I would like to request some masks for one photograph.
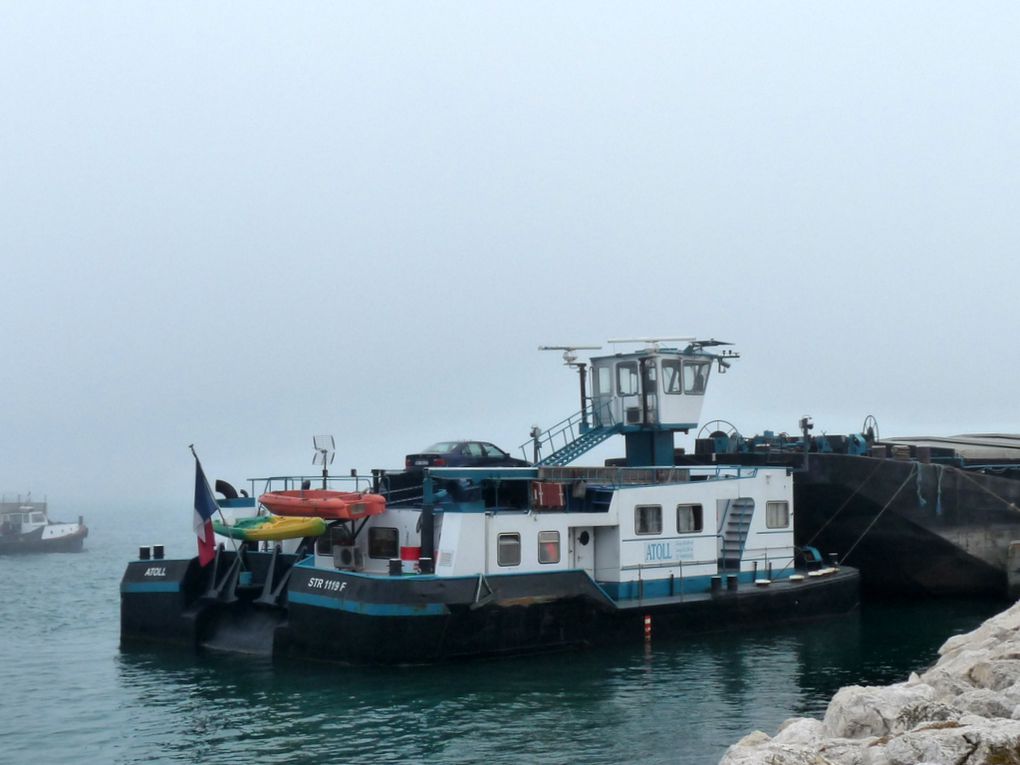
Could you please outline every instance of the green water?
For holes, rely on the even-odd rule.
[[[0,665],[3,669],[0,762],[335,763],[385,762],[424,763],[717,763],[727,746],[756,728],[771,733],[788,716],[823,714],[829,698],[841,685],[896,682],[935,660],[938,647],[949,635],[970,630],[1005,604],[954,601],[870,604],[853,616],[804,625],[613,649],[446,666],[391,669],[350,669],[311,663],[273,664],[260,660],[170,652],[121,652],[118,645],[119,581],[125,564],[141,543],[165,542],[171,557],[194,554],[185,519],[154,519],[145,538],[112,513],[88,520],[93,531],[82,554],[0,557]]]

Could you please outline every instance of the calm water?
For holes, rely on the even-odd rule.
[[[166,543],[170,558],[194,554],[188,509],[173,517],[141,511],[134,515],[86,517],[92,531],[83,554],[0,557],[0,664],[4,681],[0,717],[0,762],[226,763],[369,762],[716,763],[727,746],[756,728],[770,733],[788,716],[822,714],[831,695],[842,685],[894,682],[934,660],[938,646],[950,635],[971,629],[1004,604],[951,602],[867,606],[854,616],[811,625],[627,648],[427,668],[354,670],[308,663],[272,665],[266,661],[175,653],[121,653],[118,646],[119,582],[125,564],[140,544]],[[125,520],[144,521],[145,534]]]

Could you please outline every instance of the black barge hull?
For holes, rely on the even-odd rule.
[[[130,563],[121,585],[121,640],[124,647],[142,643],[176,644],[198,650],[218,650],[330,661],[348,664],[415,664],[641,642],[648,631],[652,641],[700,633],[820,618],[850,612],[858,605],[859,578],[855,569],[845,568],[795,583],[779,582],[766,586],[741,581],[734,589],[616,604],[582,571],[504,576],[446,578],[431,576],[386,577],[339,570],[331,572],[300,565],[282,555],[273,563],[269,553],[245,553],[250,579],[239,578],[234,553],[221,553],[215,565],[203,570],[195,561],[140,561]]]
[[[811,453],[806,471],[796,474],[795,483],[799,545],[810,544],[824,551],[841,550],[846,563],[861,570],[863,588],[870,594],[1016,597],[1016,586],[1010,583],[1016,563],[1010,560],[1010,543],[1020,538],[1020,480],[938,464],[888,458]]]

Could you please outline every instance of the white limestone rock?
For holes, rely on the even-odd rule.
[[[880,687],[849,686],[840,690],[833,698],[822,721],[796,717],[784,722],[774,738],[758,731],[729,748],[720,765],[950,765],[1020,765],[1020,602],[968,633],[952,637],[943,644],[938,663],[919,674],[913,672],[906,682]]]
[[[820,720],[809,718],[790,718],[781,725],[779,731],[773,740],[780,744],[790,746],[818,747],[825,737],[825,728]]]
[[[938,700],[934,689],[926,684],[909,685],[904,682],[885,687],[872,687],[852,686],[841,689],[831,701],[825,715],[824,726],[826,733],[833,738],[857,738],[892,735],[906,732],[922,722],[952,720],[959,716],[958,712],[948,705]]]
[[[1016,659],[995,659],[979,662],[972,667],[967,675],[976,687],[988,689],[995,691],[1001,691],[1017,684],[1020,679],[1020,662]]]
[[[979,716],[983,718],[1002,718],[1011,719],[1018,705],[1000,693],[987,689],[980,688],[966,691],[951,700],[951,705],[963,715],[967,714]]]
[[[915,765],[920,762],[929,762],[938,765],[1020,765],[1020,721],[999,720],[992,722],[969,718],[971,724],[945,723],[918,726],[915,730],[892,739],[885,745],[885,752],[889,765]]]

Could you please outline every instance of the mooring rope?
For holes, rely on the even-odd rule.
[[[848,504],[871,478],[883,464],[883,461],[879,460],[873,469],[840,506],[825,522],[807,542],[805,546],[810,545],[817,537],[829,524]]]
[[[840,561],[842,565],[847,559],[859,543],[870,530],[914,475],[918,467],[915,462],[910,472],[887,502],[850,548]]]
[[[984,486],[979,483],[964,470],[958,469],[959,474],[983,491],[994,497],[1009,507],[1015,510],[1019,509],[1014,502],[1007,500],[993,491]]]

